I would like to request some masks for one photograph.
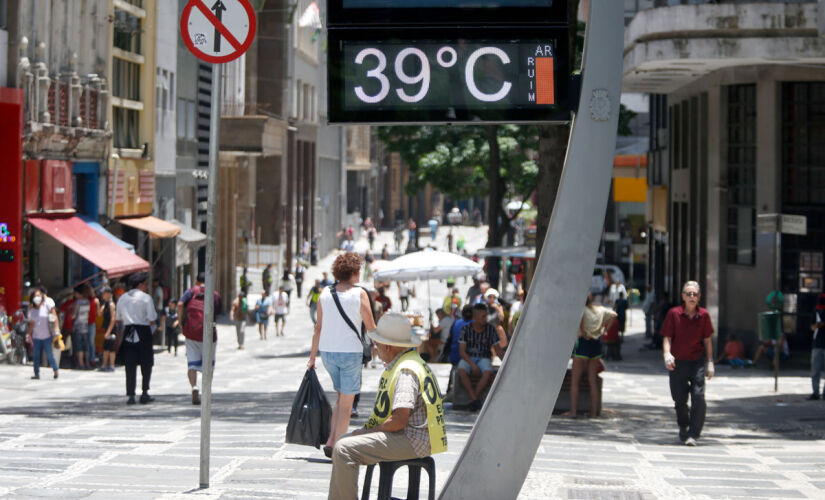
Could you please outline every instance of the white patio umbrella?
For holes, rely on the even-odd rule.
[[[396,281],[402,281],[427,280],[428,288],[428,310],[431,298],[429,279],[443,279],[452,277],[476,275],[482,271],[482,265],[459,255],[452,253],[433,250],[429,248],[421,251],[407,254],[397,258],[384,265],[374,273],[375,279],[381,281],[391,280]],[[432,314],[430,310],[430,321],[432,324]]]

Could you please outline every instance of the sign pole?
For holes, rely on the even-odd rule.
[[[212,74],[212,87],[210,117],[207,217],[207,235],[204,310],[202,390],[201,414],[200,469],[200,488],[209,488],[210,441],[211,431],[211,389],[213,370],[214,353],[213,330],[215,312],[214,307],[216,235],[216,220],[217,198],[221,100],[222,64],[214,64]]]

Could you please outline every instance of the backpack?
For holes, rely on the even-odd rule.
[[[185,320],[183,329],[183,333],[186,338],[194,341],[203,342],[204,300],[205,287],[201,286],[198,290],[192,289],[193,296],[186,305],[185,310]],[[216,329],[213,325],[213,340],[217,340]]]

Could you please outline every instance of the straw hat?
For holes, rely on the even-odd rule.
[[[421,339],[412,332],[412,326],[406,316],[398,313],[389,312],[380,318],[376,330],[368,332],[368,336],[377,343],[394,346],[403,347],[415,347],[421,344]]]

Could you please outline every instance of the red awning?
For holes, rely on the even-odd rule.
[[[52,219],[36,217],[28,217],[28,221],[37,228],[51,236],[70,249],[102,270],[106,272],[109,278],[113,278],[139,271],[147,271],[150,267],[147,261],[121,247],[88,225],[78,217],[58,218]]]

